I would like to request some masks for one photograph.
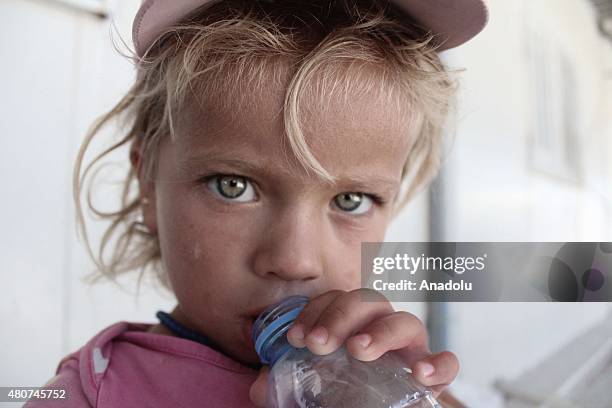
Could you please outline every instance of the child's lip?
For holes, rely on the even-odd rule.
[[[255,320],[260,316],[263,311],[267,309],[270,305],[277,303],[279,302],[277,301],[271,301],[271,302],[259,307],[252,309],[248,312],[247,311],[247,316],[252,319]]]
[[[287,296],[289,296],[289,294],[285,295],[285,296],[277,298],[278,299],[273,299],[261,306],[254,308],[250,309],[246,314],[248,317],[256,319],[260,316],[262,312],[272,305],[276,304],[283,300]],[[299,293],[295,295],[300,295],[305,296]]]

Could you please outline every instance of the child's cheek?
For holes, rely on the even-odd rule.
[[[353,290],[362,287],[361,264],[361,246],[362,242],[380,242],[384,241],[386,229],[386,223],[371,223],[370,228],[359,231],[351,231],[344,235],[343,239],[332,240],[329,244],[330,248],[329,253],[334,254],[332,263],[328,271],[326,278],[329,283],[330,289]]]
[[[346,257],[340,261],[332,268],[327,272],[326,280],[329,286],[328,290],[343,290],[350,291],[359,288],[361,284],[360,269],[360,259],[357,255],[352,257]]]

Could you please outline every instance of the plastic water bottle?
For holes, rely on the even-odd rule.
[[[375,361],[365,362],[353,358],[343,346],[331,354],[321,356],[313,354],[305,347],[298,350],[289,344],[285,334],[309,299],[302,296],[293,296],[268,307],[255,321],[252,334],[256,350],[262,362],[270,365],[267,403],[269,408],[336,408],[346,407],[355,408],[395,408],[406,407],[417,408],[430,407],[441,408],[431,391],[418,382],[412,375],[410,370],[398,355],[392,352],[388,352]]]

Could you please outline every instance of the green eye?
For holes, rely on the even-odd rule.
[[[219,175],[211,178],[207,183],[210,190],[224,198],[233,201],[245,202],[253,200],[254,196],[254,190],[250,182],[248,182],[246,178],[240,176],[230,175]],[[242,198],[239,200],[236,198]]]
[[[372,204],[372,200],[366,195],[362,193],[346,193],[340,194],[334,198],[335,204],[342,210],[348,212],[357,214],[361,214],[367,212],[371,208]],[[363,206],[361,205],[364,201],[369,205]]]

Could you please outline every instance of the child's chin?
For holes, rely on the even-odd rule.
[[[247,318],[244,323],[242,327],[243,327],[243,334],[242,332],[244,342],[247,346],[249,350],[249,354],[251,354],[255,357],[257,357],[255,350],[254,343],[252,337],[252,332],[255,319],[253,318]]]

